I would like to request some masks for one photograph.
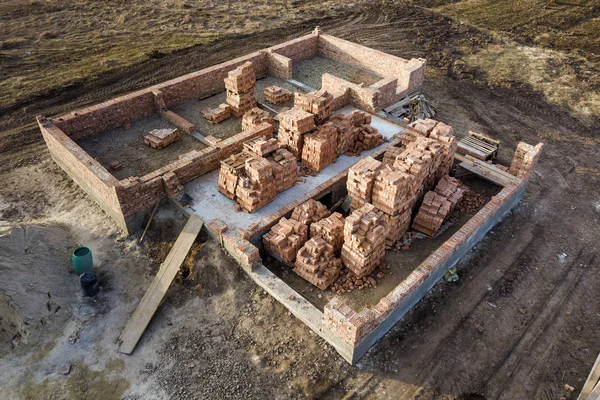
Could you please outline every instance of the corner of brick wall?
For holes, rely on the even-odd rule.
[[[222,241],[225,248],[244,269],[250,272],[262,265],[262,260],[260,256],[259,249],[247,240],[228,234],[223,233],[222,236]]]
[[[366,335],[373,330],[376,322],[376,315],[371,309],[367,308],[358,313],[336,296],[325,305],[322,321],[323,325],[330,331],[337,336],[344,342],[351,346],[355,347]]]

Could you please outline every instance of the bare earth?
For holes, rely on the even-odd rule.
[[[31,22],[57,17],[59,4],[12,1],[0,6],[1,27],[0,68],[4,86],[21,81],[21,90],[3,86],[0,108],[0,378],[0,398],[9,399],[327,398],[476,399],[559,399],[566,383],[580,389],[600,349],[600,282],[598,250],[600,209],[599,128],[597,69],[598,42],[584,42],[580,51],[566,44],[565,36],[596,25],[597,11],[592,2],[575,1],[581,19],[552,19],[546,28],[536,17],[539,1],[520,1],[519,17],[529,13],[531,34],[520,20],[511,27],[505,25],[506,2],[428,1],[429,10],[406,2],[374,6],[356,4],[333,7],[329,2],[281,2],[282,13],[268,14],[269,3],[257,3],[260,16],[239,12],[252,35],[245,36],[210,23],[191,2],[152,2],[156,10],[116,12],[82,0],[60,10],[84,17],[91,29],[54,21],[50,36],[42,35],[47,28]],[[500,160],[507,164],[518,141],[547,144],[522,203],[460,264],[458,283],[441,283],[353,368],[347,364],[326,344],[252,283],[216,243],[201,235],[132,357],[117,353],[116,340],[183,225],[183,217],[166,205],[161,208],[142,246],[137,244],[138,234],[126,239],[109,218],[53,163],[33,122],[36,113],[50,116],[232,58],[310,31],[318,23],[326,32],[401,56],[428,58],[428,73],[423,90],[440,111],[437,117],[464,135],[468,130],[481,131],[502,141]],[[123,27],[116,35],[138,43],[150,31],[139,47],[151,52],[148,43],[158,41],[151,30],[163,24],[169,28],[170,47],[157,57],[141,57],[113,68],[83,69],[81,79],[64,87],[28,86],[20,64],[27,44],[77,35],[83,43],[107,14]],[[91,247],[102,288],[95,299],[83,298],[70,265],[70,251],[80,243]],[[186,9],[194,22],[211,29],[211,43],[183,34]],[[39,50],[29,72],[46,83],[44,57],[53,64],[57,55]],[[479,19],[472,3],[498,4],[492,12],[482,6]],[[100,45],[96,58],[108,57]],[[224,14],[215,1],[211,12]],[[78,64],[69,58],[64,69]],[[557,1],[549,7],[569,8]],[[460,22],[448,18],[463,15]]]

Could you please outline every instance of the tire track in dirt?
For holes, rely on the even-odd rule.
[[[480,392],[485,392],[490,399],[500,399],[510,383],[514,380],[525,358],[530,356],[539,340],[541,335],[545,333],[555,321],[558,311],[562,306],[573,294],[573,290],[579,283],[586,270],[577,267],[585,250],[581,249],[573,261],[561,275],[558,281],[541,306],[535,312],[525,328],[522,334],[505,355],[501,361],[489,374],[487,379],[481,387]]]

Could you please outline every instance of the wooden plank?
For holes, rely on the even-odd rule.
[[[586,400],[590,395],[594,389],[598,386],[598,382],[600,381],[600,354],[599,354],[589,374],[585,384],[580,393],[578,400]]]
[[[482,159],[484,160],[486,158],[486,154],[477,149],[476,149],[469,145],[465,143],[459,141],[457,151],[457,153],[467,155],[469,154]]]
[[[167,290],[178,272],[181,265],[188,253],[203,225],[203,221],[197,215],[191,215],[168,255],[159,270],[153,281],[129,321],[120,338],[121,344],[119,348],[119,352],[127,354],[131,354],[157,309]]]
[[[455,158],[461,161],[460,167],[461,167],[476,174],[482,178],[500,186],[505,186],[509,183],[515,181],[517,178],[510,174],[480,160],[468,155],[465,156],[455,155]]]

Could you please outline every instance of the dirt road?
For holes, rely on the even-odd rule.
[[[201,236],[182,276],[172,288],[132,357],[116,353],[116,339],[163,259],[182,224],[174,209],[162,209],[143,247],[122,236],[92,201],[52,162],[31,122],[33,113],[53,114],[194,70],[308,31],[316,24],[315,20],[249,37],[231,37],[210,48],[199,46],[144,63],[81,86],[36,99],[9,110],[1,117],[0,156],[0,220],[9,222],[0,226],[0,290],[11,297],[1,299],[0,398],[17,398],[301,398],[504,399],[559,399],[565,383],[580,388],[600,349],[600,301],[597,245],[600,234],[600,185],[598,119],[566,104],[558,104],[528,82],[513,80],[510,86],[490,78],[473,57],[492,46],[515,46],[511,40],[448,19],[437,12],[406,5],[386,6],[318,21],[325,31],[404,57],[427,57],[429,68],[424,90],[440,111],[437,117],[463,134],[468,130],[481,131],[503,141],[499,158],[507,164],[518,141],[545,142],[542,158],[522,203],[460,264],[458,283],[441,284],[354,367],[346,365],[334,351],[249,280],[213,241]],[[104,290],[94,301],[78,295],[76,277],[69,273],[69,250],[81,242],[92,247]],[[587,70],[584,62],[575,75],[576,83]],[[548,61],[568,64],[570,55]]]

